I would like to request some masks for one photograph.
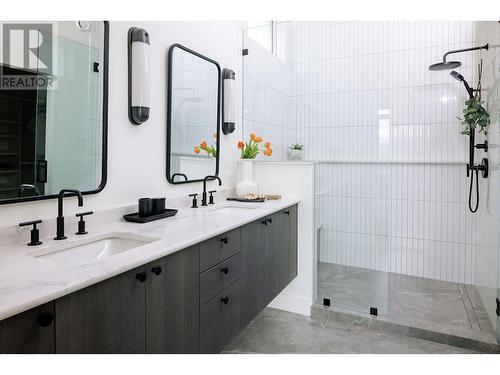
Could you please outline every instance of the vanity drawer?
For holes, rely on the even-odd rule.
[[[207,270],[200,275],[200,300],[201,304],[204,304],[223,291],[229,286],[233,284],[240,279],[241,267],[241,259],[239,253]]]
[[[240,299],[239,282],[237,282],[201,307],[200,316],[200,349],[201,353],[219,353],[230,343],[233,338],[237,336],[240,330]]]
[[[238,228],[210,239],[200,244],[200,273],[236,254],[240,252],[240,229]]]

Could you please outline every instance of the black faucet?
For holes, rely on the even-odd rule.
[[[58,210],[57,225],[56,236],[53,240],[62,240],[67,238],[64,233],[64,226],[63,205],[63,199],[66,194],[76,195],[78,199],[78,206],[81,207],[83,206],[83,197],[80,191],[76,189],[62,189],[58,195]]]
[[[207,206],[207,198],[206,183],[207,181],[218,180],[219,182],[219,186],[221,186],[222,182],[220,178],[217,176],[207,175],[203,180],[203,186],[202,201],[201,206]]]

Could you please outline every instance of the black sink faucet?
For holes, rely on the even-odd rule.
[[[65,232],[64,227],[63,204],[63,199],[65,195],[69,194],[77,196],[78,200],[78,206],[81,207],[83,206],[83,197],[80,191],[73,189],[62,189],[58,195],[58,206],[57,227],[55,240],[62,240],[67,238],[64,233]]]
[[[207,175],[203,180],[203,186],[202,201],[201,206],[207,206],[207,196],[206,183],[207,181],[218,180],[219,182],[219,187],[222,183],[221,179],[217,176]]]

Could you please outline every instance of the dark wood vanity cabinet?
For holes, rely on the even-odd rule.
[[[54,301],[49,303],[39,306],[0,322],[0,354],[50,354],[55,352],[54,343]]]
[[[56,353],[145,353],[145,284],[147,277],[146,268],[142,266],[63,297],[55,301],[56,326],[55,331]]]
[[[0,322],[0,353],[218,353],[280,293],[297,274],[297,206],[293,206],[142,266],[85,288]]]
[[[199,271],[199,246],[197,245],[169,255],[157,261],[151,262],[146,266],[148,274],[146,289],[146,353],[199,353],[199,300],[200,296]]]
[[[249,323],[288,285],[291,280],[297,276],[297,205],[278,212],[242,227],[242,242],[241,257],[242,261],[241,290],[241,305],[240,324],[242,329]]]

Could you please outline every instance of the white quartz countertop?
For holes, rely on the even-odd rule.
[[[67,235],[69,239],[62,241],[55,241],[49,238],[45,238],[42,245],[34,247],[26,247],[26,242],[0,247],[0,320],[7,318],[104,280],[213,237],[300,202],[294,198],[284,199],[276,201],[268,201],[264,203],[226,203],[196,209],[186,208],[180,209],[176,216],[142,224],[126,222],[122,220],[102,224],[95,228],[89,229],[89,235],[77,236],[72,233]],[[112,233],[151,237],[156,241],[89,263],[77,266],[32,256],[33,252],[38,252],[77,242],[95,237],[101,239],[103,235]],[[230,206],[239,207],[249,207],[249,204],[256,208],[235,211],[223,210],[217,212],[217,208]]]

